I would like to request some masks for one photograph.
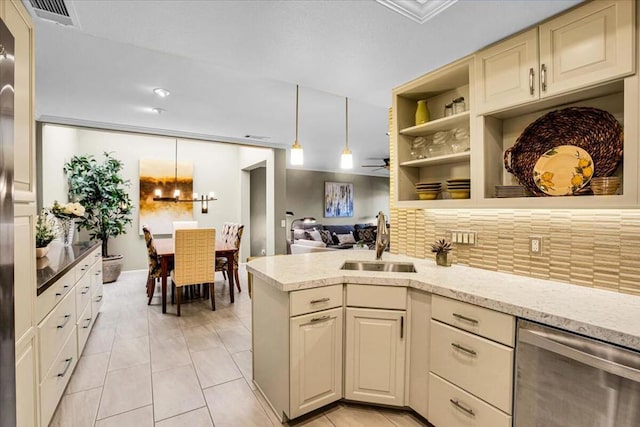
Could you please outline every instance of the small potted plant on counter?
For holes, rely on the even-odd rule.
[[[35,240],[36,246],[36,257],[41,258],[47,255],[49,249],[48,245],[56,238],[55,229],[55,219],[48,213],[46,209],[42,209],[36,220]]]
[[[452,250],[451,244],[444,239],[439,239],[435,243],[431,245],[431,252],[436,253],[436,264],[442,266],[452,266],[448,258],[448,253]]]

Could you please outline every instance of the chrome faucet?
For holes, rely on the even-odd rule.
[[[377,218],[377,227],[375,247],[376,253],[376,260],[381,260],[382,254],[388,245],[389,243],[389,235],[388,230],[386,224],[386,220],[384,215],[382,211],[379,211]]]

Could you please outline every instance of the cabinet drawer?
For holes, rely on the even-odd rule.
[[[80,280],[91,268],[94,262],[94,258],[89,254],[76,265],[75,270],[75,278],[76,282]]]
[[[40,386],[41,425],[47,426],[54,412],[77,363],[77,344],[75,330],[75,323],[73,323],[73,333],[68,337],[66,341],[61,341],[65,344],[49,370],[45,374]]]
[[[92,296],[91,299],[92,311],[92,315],[94,319],[94,322],[97,317],[103,302],[103,293],[101,289],[97,294]]]
[[[75,270],[73,269],[59,279],[43,293],[37,297],[36,303],[37,317],[37,321],[41,322],[57,303],[59,303],[73,287],[75,283]]]
[[[343,285],[328,286],[291,292],[290,295],[290,316],[294,316],[335,307],[342,306],[343,302]]]
[[[403,286],[402,287],[382,286],[367,285],[347,284],[347,305],[354,307],[363,307],[389,309],[405,310],[407,302],[407,288]]]
[[[78,353],[78,358],[81,355],[89,335],[94,322],[94,317],[92,314],[92,304],[87,304],[87,305],[82,314],[78,316],[77,327]]]
[[[513,347],[515,343],[515,319],[513,316],[467,303],[443,297],[437,295],[433,295],[432,304],[432,318],[439,320],[444,323],[460,328],[504,344]]]
[[[431,342],[430,355],[431,371],[436,374],[507,413],[511,414],[512,401],[513,369],[513,349],[432,320],[431,325]]]
[[[75,297],[75,293],[71,292],[66,295],[61,303],[47,316],[43,322],[38,325],[38,332],[40,363],[40,371],[41,379],[49,370],[49,368],[56,357],[60,349],[74,329],[76,324]]]
[[[76,305],[76,312],[81,313],[85,308],[89,302],[91,298],[91,279],[89,275],[84,275],[79,282],[75,285]]]
[[[429,421],[436,426],[457,427],[511,427],[511,416],[506,414],[436,375],[429,373]]]
[[[102,285],[103,287],[102,278],[102,262],[98,261],[91,267],[90,274],[90,279],[92,291],[91,292],[92,295],[97,295],[98,293],[102,294]]]

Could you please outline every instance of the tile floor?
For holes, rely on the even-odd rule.
[[[163,315],[159,303],[147,307],[144,287],[146,272],[124,272],[117,283],[105,285],[103,306],[80,360],[50,425],[74,427],[133,427],[154,426],[158,427],[251,426],[267,427],[281,425],[251,381],[251,307],[244,271],[240,275],[243,292],[236,294],[235,304],[229,304],[228,288],[220,276],[216,284],[216,312],[210,310],[210,300],[183,304],[181,318],[175,317],[175,306],[169,305],[167,314]],[[409,412],[358,405],[339,403],[295,421],[290,425],[319,427],[344,426],[422,426],[426,424]]]

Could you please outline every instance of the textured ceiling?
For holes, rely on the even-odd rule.
[[[349,145],[354,154],[355,173],[372,173],[357,166],[388,156],[387,118],[392,88],[572,6],[578,0],[458,1],[424,24],[416,23],[374,1],[205,1],[104,0],[67,2],[78,21],[70,28],[36,18],[36,112],[39,120],[121,129],[129,129],[236,142],[241,141],[285,148],[293,143],[295,127],[295,84],[300,84],[300,126],[299,139],[305,150],[305,170],[339,170],[339,160],[345,138],[344,96],[350,97]],[[153,87],[165,87],[172,92],[167,99],[159,99],[152,94]],[[150,113],[151,106],[167,110],[162,116]],[[246,134],[270,137],[264,140],[246,139]]]

